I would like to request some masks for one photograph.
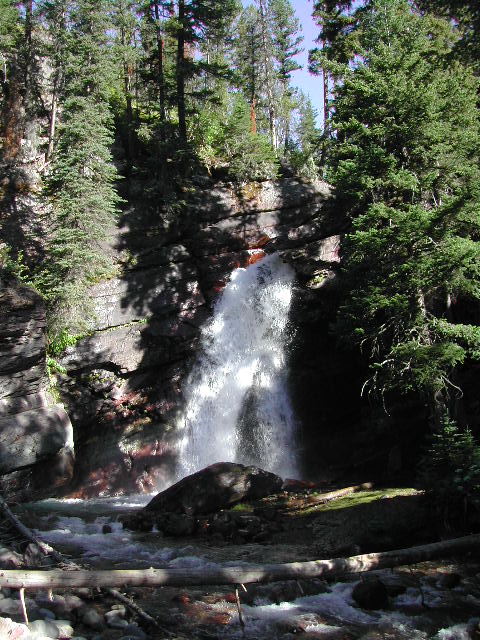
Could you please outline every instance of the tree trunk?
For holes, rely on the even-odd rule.
[[[164,68],[163,70],[164,47],[164,43],[160,26],[160,13],[158,0],[153,0],[153,5],[156,27],[157,49],[158,73],[159,100],[160,108],[160,131],[161,141],[165,143],[165,124],[166,120],[165,97]]]
[[[179,126],[179,134],[181,146],[185,149],[187,140],[186,123],[185,96],[185,4],[184,0],[178,0],[178,19],[179,25],[177,36],[177,56],[176,75],[177,97],[177,103]]]
[[[0,570],[0,587],[41,589],[62,588],[129,586],[157,586],[232,585],[318,578],[337,578],[348,575],[418,563],[477,550],[480,543],[480,534],[472,535],[411,548],[378,553],[373,553],[344,558],[280,564],[240,566],[232,566],[219,568],[185,569],[168,568],[164,569],[128,570],[67,570],[26,571],[22,570]]]
[[[33,9],[33,0],[26,0],[25,5],[25,57],[24,80],[24,85],[25,89],[24,100],[25,108],[28,109],[28,105],[30,94],[31,73],[32,51],[32,31]]]
[[[328,74],[325,68],[323,70],[323,90],[324,94],[323,99],[323,124],[324,132],[327,130],[329,117],[328,106]]]
[[[255,135],[257,134],[256,119],[255,94],[254,96],[253,94],[251,102],[250,117],[250,129],[251,133]]]
[[[58,102],[58,96],[57,94],[58,90],[59,72],[58,69],[55,73],[54,85],[52,91],[52,97],[50,115],[49,137],[47,150],[45,154],[45,164],[48,163],[52,154],[53,150],[54,139],[56,126],[56,121]]]

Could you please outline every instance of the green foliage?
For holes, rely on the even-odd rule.
[[[68,346],[73,346],[81,339],[86,336],[85,334],[75,335],[70,335],[66,329],[62,329],[54,338],[50,340],[48,347],[48,353],[52,356],[57,356],[61,354],[65,351]]]
[[[453,50],[463,59],[476,66],[478,72],[479,67],[480,53],[480,6],[477,0],[418,0],[418,6],[427,11],[451,19],[458,29],[460,37]]]
[[[87,288],[112,272],[111,259],[101,245],[114,218],[119,200],[113,185],[118,176],[111,157],[110,148],[113,141],[113,122],[109,106],[109,89],[112,67],[106,43],[109,24],[105,3],[83,0],[78,2],[69,18],[71,28],[63,37],[66,42],[65,57],[65,78],[62,96],[62,116],[58,129],[58,139],[48,183],[48,191],[53,204],[50,219],[51,232],[48,241],[49,261],[37,282],[50,305],[50,334],[53,341],[64,332],[75,334],[87,331],[93,314]]]
[[[0,0],[0,76],[1,84],[8,81],[9,77],[9,72],[8,68],[12,57],[15,53],[15,46],[21,33],[21,28],[20,15],[15,2],[12,0]]]
[[[273,178],[277,175],[278,163],[275,152],[268,137],[262,134],[255,134],[250,131],[250,110],[246,102],[240,94],[235,99],[234,105],[226,126],[225,137],[225,153],[228,164],[229,175],[237,182],[259,181]]]
[[[0,278],[10,278],[14,277],[26,284],[32,285],[33,284],[29,269],[24,262],[23,252],[20,250],[15,258],[11,256],[12,250],[8,244],[4,243],[0,243]]]
[[[47,372],[50,378],[55,372],[63,374],[66,374],[67,372],[66,368],[55,360],[55,359],[51,357],[47,357],[46,366],[47,364]]]
[[[277,73],[284,87],[288,90],[288,81],[290,80],[292,72],[301,68],[301,65],[294,59],[302,50],[300,46],[304,38],[300,35],[301,27],[299,19],[296,16],[292,6],[289,0],[270,0],[269,5],[269,13],[271,17],[271,24],[272,40],[274,57],[278,64]]]
[[[352,228],[343,245],[346,291],[335,329],[343,338],[360,345],[369,354],[372,367],[372,387],[381,392],[394,388],[401,391],[420,390],[430,396],[450,386],[452,372],[468,357],[478,356],[475,326],[456,329],[451,318],[452,301],[461,296],[470,299],[480,299],[480,231],[478,182],[479,178],[479,120],[476,106],[477,82],[470,70],[456,63],[450,65],[448,57],[455,39],[448,24],[416,14],[406,0],[373,1],[357,15],[362,58],[353,60],[351,67],[345,68],[342,85],[338,87],[333,124],[338,136],[332,143],[332,179],[336,188],[338,205],[349,212]]]
[[[425,488],[432,498],[436,507],[440,510],[446,520],[453,520],[461,517],[465,518],[467,510],[480,507],[480,450],[469,429],[460,430],[454,421],[445,418],[440,430],[432,436],[429,448],[419,467],[419,482]]]

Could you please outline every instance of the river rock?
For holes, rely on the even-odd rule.
[[[84,625],[90,628],[98,631],[102,631],[105,627],[105,623],[104,619],[96,610],[92,608],[88,608],[84,613],[82,617],[82,621]]]
[[[135,623],[131,623],[126,626],[124,630],[123,630],[126,635],[121,638],[124,640],[127,638],[133,638],[136,640],[146,640],[148,637],[146,633]]]
[[[352,591],[352,597],[359,606],[364,609],[384,609],[388,607],[389,602],[388,595],[388,591],[385,585],[379,579],[368,579],[357,584]]]
[[[283,481],[279,476],[256,467],[227,462],[219,462],[208,467],[181,480],[153,498],[144,509],[148,512],[160,512],[183,513],[190,515],[211,513],[228,507],[242,500],[257,499],[276,493],[281,489]]]
[[[42,620],[35,620],[28,625],[30,631],[38,635],[54,639],[61,637],[59,627],[55,625],[52,621]]]

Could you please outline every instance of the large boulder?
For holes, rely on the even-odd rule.
[[[283,482],[279,476],[256,467],[227,462],[219,462],[208,467],[181,480],[153,498],[144,509],[148,512],[159,512],[182,513],[190,515],[212,513],[228,507],[243,500],[258,499],[277,492],[281,489]]]
[[[73,432],[69,417],[62,406],[51,404],[47,388],[45,330],[45,307],[42,299],[35,291],[12,278],[0,283],[0,493],[9,499],[20,500],[51,495],[56,488],[69,482],[73,473]]]

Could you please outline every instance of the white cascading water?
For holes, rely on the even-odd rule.
[[[294,437],[294,419],[287,388],[286,347],[288,339],[288,318],[292,294],[293,270],[276,255],[271,255],[245,269],[236,269],[215,306],[213,317],[203,331],[201,356],[187,382],[185,411],[179,427],[185,429],[179,452],[179,477],[185,476],[215,462],[226,461],[256,465],[285,477],[294,477],[297,470]]]

